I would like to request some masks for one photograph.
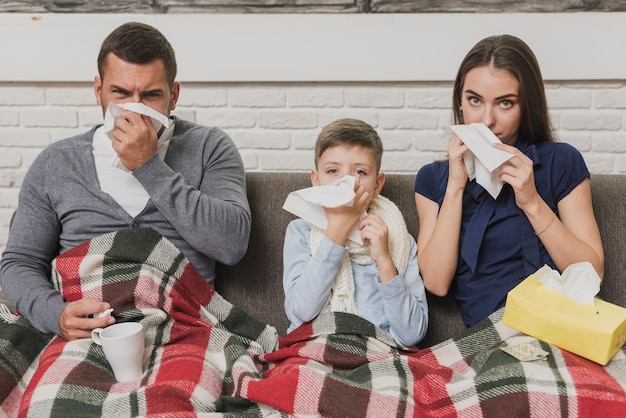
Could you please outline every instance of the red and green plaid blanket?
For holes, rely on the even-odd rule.
[[[136,382],[117,383],[100,347],[88,339],[70,342],[38,332],[23,318],[0,307],[0,416],[66,417],[205,416],[262,417],[289,416],[369,417],[454,416],[469,417],[534,416],[542,417],[579,416],[626,417],[626,352],[623,348],[605,367],[522,335],[500,324],[501,311],[455,338],[423,351],[402,349],[372,324],[354,315],[336,313],[321,316],[280,339],[274,328],[255,320],[217,294],[173,245],[151,230],[134,229],[103,235],[58,256],[53,265],[53,282],[68,301],[94,296],[111,302],[117,321],[141,321],[145,328],[144,376]],[[522,363],[499,348],[504,344],[526,338],[549,353],[546,359]]]

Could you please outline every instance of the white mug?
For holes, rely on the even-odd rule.
[[[111,325],[105,328],[97,328],[92,330],[92,338],[95,343],[102,346],[104,353],[112,368],[117,381],[122,382],[134,380],[140,378],[143,374],[144,332],[143,325],[138,322],[125,322]]]

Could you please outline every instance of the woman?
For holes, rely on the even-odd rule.
[[[418,239],[418,263],[426,288],[435,295],[444,296],[451,288],[461,305],[463,322],[468,326],[473,325],[504,305],[508,291],[545,264],[561,271],[574,262],[589,261],[602,279],[604,255],[600,236],[592,208],[589,173],[581,154],[573,146],[557,142],[550,123],[542,77],[535,55],[523,41],[510,34],[484,38],[472,48],[461,63],[453,88],[454,124],[484,123],[503,143],[494,146],[513,155],[499,170],[499,179],[505,185],[496,199],[474,181],[470,180],[462,157],[469,149],[457,136],[453,136],[448,146],[448,160],[430,163],[420,169],[415,180],[415,199],[420,225]]]

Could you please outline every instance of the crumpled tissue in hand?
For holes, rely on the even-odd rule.
[[[499,178],[499,169],[501,165],[509,159],[513,157],[513,154],[494,148],[493,144],[501,142],[497,136],[483,123],[474,123],[470,124],[452,125],[444,132],[444,137],[450,139],[453,133],[457,135],[470,150],[464,154],[464,161],[470,180],[474,179],[496,200],[503,186]]]
[[[162,127],[168,128],[171,126],[172,120],[168,117],[147,106],[142,103],[135,103],[133,102],[117,104],[113,102],[109,102],[105,115],[103,127],[105,135],[111,140],[113,140],[112,132],[114,129],[115,123],[124,110],[129,110],[139,114],[149,116],[156,132],[158,133]],[[128,171],[116,155],[111,162],[112,166]]]
[[[314,186],[295,191],[290,193],[284,203],[283,209],[303,219],[316,226],[325,230],[329,226],[323,207],[334,208],[342,206],[352,206],[355,196],[354,188],[355,186],[355,177],[348,175],[336,181],[330,185],[322,186]],[[363,244],[360,231],[355,225],[348,237],[350,240],[358,244]]]
[[[162,127],[169,128],[171,121],[168,116],[162,114],[142,103],[125,103],[117,104],[113,102],[110,102],[105,113],[104,124],[104,131],[110,138],[110,134],[113,130],[116,121],[124,110],[129,110],[139,114],[149,116],[156,131],[159,132]]]
[[[546,265],[539,269],[534,275],[540,283],[564,295],[577,302],[591,306],[595,306],[594,299],[600,289],[601,280],[590,262],[580,262],[571,265],[564,270],[562,274]]]

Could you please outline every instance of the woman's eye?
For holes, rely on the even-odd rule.
[[[477,97],[473,96],[468,99],[468,100],[470,104],[476,104],[480,103],[480,99]]]
[[[510,100],[503,100],[501,104],[502,104],[503,107],[511,107],[513,104],[514,103]]]

